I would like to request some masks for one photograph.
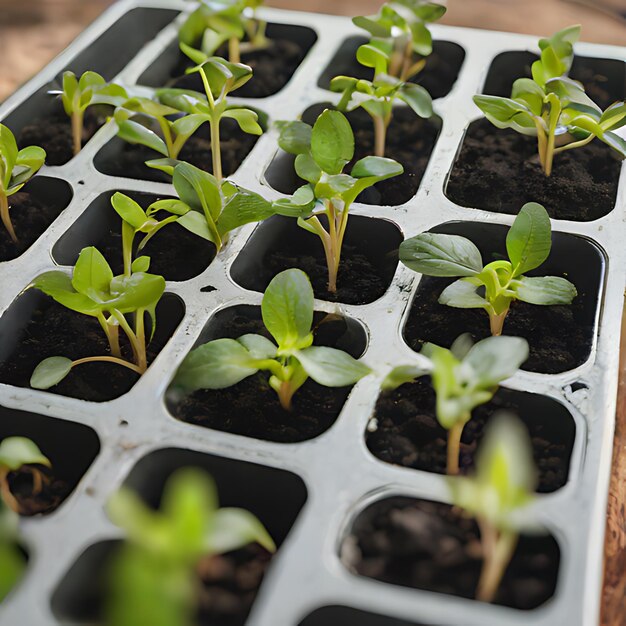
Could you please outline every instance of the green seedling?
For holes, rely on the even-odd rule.
[[[1,498],[7,506],[17,513],[21,512],[19,503],[11,491],[9,481],[9,473],[25,469],[32,475],[34,494],[40,493],[43,485],[43,478],[41,472],[35,465],[51,466],[50,462],[43,454],[36,444],[28,438],[22,437],[7,437],[0,444],[0,492]]]
[[[483,557],[483,564],[476,595],[477,599],[486,602],[493,602],[503,576],[512,558],[521,531],[537,532],[537,528],[524,509],[533,501],[537,480],[537,473],[533,458],[531,441],[526,427],[517,419],[504,413],[495,417],[488,427],[483,441],[477,454],[475,475],[471,477],[458,477],[448,480],[454,504],[476,519],[480,532]]]
[[[518,300],[537,305],[569,305],[577,295],[577,290],[572,283],[561,277],[529,277],[524,274],[541,266],[548,257],[551,249],[551,227],[548,215],[544,208],[536,203],[527,203],[522,208],[505,237],[508,260],[501,259],[484,265],[479,249],[469,240],[461,236],[435,233],[424,233],[403,242],[400,247],[400,261],[411,269],[428,276],[447,277],[462,277],[447,287],[439,296],[439,303],[456,308],[482,308],[489,314],[491,334],[495,336],[502,334],[505,319],[513,301]]]
[[[328,270],[328,291],[334,294],[337,289],[337,276],[340,263],[343,241],[347,227],[350,208],[361,192],[379,182],[403,173],[403,167],[394,160],[375,156],[368,156],[358,161],[353,167],[349,175],[343,172],[346,165],[353,160],[355,147],[353,132],[347,119],[340,111],[325,110],[318,118],[313,127],[301,121],[280,123],[279,145],[285,151],[296,156],[295,163],[296,173],[308,183],[300,188],[290,198],[274,202],[275,213],[298,218],[298,225],[321,239],[325,253]]]
[[[47,272],[36,278],[32,285],[68,309],[97,319],[108,339],[111,355],[85,357],[74,361],[68,358],[59,356],[47,358],[36,367],[31,378],[31,386],[37,389],[47,389],[61,382],[74,367],[90,362],[110,362],[127,368],[141,375],[147,370],[147,344],[145,320],[147,314],[151,322],[151,339],[156,329],[156,307],[165,290],[165,281],[163,277],[147,273],[149,262],[148,257],[141,257],[132,264],[130,275],[114,276],[109,264],[96,248],[90,247],[82,250],[75,266],[72,278],[60,271]],[[120,327],[129,341],[133,354],[133,361],[126,360],[122,355],[119,333]],[[132,317],[132,325],[126,317]]]
[[[16,193],[37,173],[44,163],[47,154],[41,147],[31,146],[19,150],[14,135],[7,126],[0,124],[0,218],[13,242],[18,241],[10,216],[9,198]]]
[[[240,63],[242,53],[266,48],[269,44],[266,34],[266,22],[256,17],[256,9],[263,5],[263,0],[202,0],[200,6],[190,14],[179,30],[179,44],[182,52],[197,64],[203,63],[216,53],[221,46],[228,42],[228,55],[231,62]],[[200,48],[195,47],[200,43]]]
[[[107,83],[103,77],[93,71],[87,71],[78,79],[74,73],[70,71],[63,72],[62,90],[53,90],[48,93],[55,95],[60,95],[62,100],[65,112],[70,118],[71,122],[74,156],[82,150],[82,141],[84,117],[87,108],[94,105],[109,105],[115,107],[123,103],[128,97],[126,90],[122,86],[112,83]]]
[[[447,462],[447,473],[452,476],[459,473],[460,444],[465,424],[471,419],[473,409],[490,401],[496,392],[500,383],[515,374],[528,356],[529,350],[527,340],[516,337],[490,337],[474,344],[469,334],[459,336],[449,349],[432,344],[425,344],[421,353],[431,361],[427,367],[413,366],[402,366],[394,368],[382,383],[382,390],[392,390],[406,383],[410,383],[424,375],[430,375],[436,395],[436,416],[442,427],[448,431]]]
[[[382,56],[388,68],[386,73],[402,82],[406,82],[422,70],[427,56],[432,53],[432,36],[427,25],[440,19],[446,13],[446,7],[439,4],[422,0],[395,0],[383,4],[378,14],[371,16],[361,16],[353,18],[353,24],[366,30],[372,37],[370,42],[360,47],[357,53],[360,62],[376,70]]]
[[[546,176],[550,176],[553,168],[554,156],[565,151],[581,147],[597,138],[619,153],[622,157],[626,157],[626,141],[614,132],[626,124],[626,102],[616,102],[603,111],[587,96],[582,85],[564,75],[569,69],[573,55],[572,42],[579,33],[578,27],[572,27],[552,38],[541,42],[541,58],[532,65],[532,78],[520,78],[514,82],[510,98],[486,95],[474,95],[474,101],[492,124],[499,128],[510,128],[522,134],[536,137],[540,164]]]
[[[185,468],[176,471],[166,482],[160,508],[156,511],[143,502],[138,495],[127,487],[123,487],[111,497],[106,509],[110,519],[125,532],[125,541],[108,571],[109,592],[106,604],[106,623],[111,626],[193,626],[196,622],[199,583],[196,568],[201,560],[213,558],[256,542],[271,553],[277,550],[274,542],[260,521],[249,511],[238,508],[219,508],[216,487],[209,476],[198,468]]]
[[[0,602],[3,601],[21,578],[26,567],[26,560],[23,553],[20,549],[18,542],[18,518],[17,514],[4,504],[0,498]]]
[[[220,339],[209,342],[193,350],[181,365],[172,384],[187,394],[200,389],[220,389],[229,387],[260,371],[270,372],[269,384],[276,392],[284,410],[291,410],[293,396],[309,377],[319,384],[328,387],[341,387],[353,384],[371,372],[369,368],[345,352],[332,348],[312,345],[314,340],[312,329],[314,308],[314,297],[312,287],[306,274],[295,268],[280,273],[271,281],[265,292],[262,302],[262,316],[265,327],[276,343],[261,335],[248,334],[236,339]]]

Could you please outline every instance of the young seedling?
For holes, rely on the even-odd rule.
[[[476,519],[479,527],[483,557],[483,564],[476,595],[477,599],[486,602],[493,602],[503,576],[513,556],[520,532],[524,530],[536,532],[538,527],[527,518],[526,508],[533,500],[538,478],[532,454],[532,444],[526,428],[519,420],[508,414],[500,414],[490,423],[477,455],[475,476],[469,477],[458,477],[449,480],[449,484],[454,504]]]
[[[457,308],[482,308],[489,314],[491,333],[495,336],[502,334],[504,322],[513,301],[517,300],[538,305],[569,305],[577,295],[577,290],[572,283],[561,277],[529,277],[524,274],[541,266],[548,257],[551,249],[551,227],[548,215],[544,208],[536,203],[527,203],[522,208],[508,232],[506,239],[506,247],[509,260],[496,260],[484,266],[479,249],[469,240],[461,236],[435,233],[424,233],[404,241],[400,247],[400,261],[411,269],[428,276],[447,277],[462,277],[447,287],[439,296],[439,303]]]
[[[174,473],[166,483],[160,509],[156,511],[144,503],[135,492],[124,486],[110,498],[107,509],[110,519],[125,532],[125,543],[117,554],[108,572],[109,592],[106,608],[106,623],[111,626],[191,626],[196,624],[198,577],[196,569],[202,559],[213,558],[256,542],[271,553],[277,550],[274,542],[262,524],[252,513],[240,508],[219,508],[215,485],[208,475],[198,468],[183,468]]]
[[[240,64],[242,52],[249,52],[267,47],[269,42],[266,36],[266,22],[256,17],[256,9],[263,5],[264,0],[202,0],[200,6],[190,14],[179,30],[179,44],[182,51],[196,64],[203,63],[216,53],[221,46],[227,42],[229,61]],[[200,48],[195,47],[200,43]]]
[[[49,94],[61,96],[65,112],[71,119],[74,156],[78,154],[82,147],[83,124],[85,112],[88,107],[95,105],[109,105],[115,107],[123,103],[128,97],[126,90],[122,86],[112,83],[107,83],[103,77],[93,71],[87,71],[78,79],[72,71],[66,71],[63,75],[62,90],[51,90]]]
[[[17,583],[21,577],[26,567],[26,561],[23,554],[18,545],[18,518],[17,514],[6,506],[0,498],[0,603],[4,600],[11,590]]]
[[[187,394],[200,389],[220,389],[229,387],[260,371],[270,372],[269,384],[276,392],[283,408],[288,411],[292,409],[292,399],[295,393],[309,377],[319,384],[328,387],[341,387],[353,384],[370,373],[370,369],[345,352],[332,348],[313,345],[314,337],[312,332],[314,296],[310,281],[305,273],[295,268],[280,273],[271,281],[265,292],[262,302],[262,316],[265,327],[276,343],[260,335],[248,334],[236,339],[220,339],[209,342],[193,350],[182,363],[172,384]]]
[[[32,474],[34,495],[42,491],[43,481],[41,472],[35,465],[51,466],[50,462],[33,441],[24,437],[7,437],[0,444],[0,492],[1,498],[7,506],[17,513],[21,513],[19,503],[11,491],[9,481],[9,474],[22,469],[26,469]]]
[[[432,37],[427,25],[440,19],[446,13],[446,7],[440,4],[421,0],[393,0],[384,4],[377,15],[369,16],[361,16],[353,18],[353,24],[366,30],[372,37],[370,42],[360,47],[357,53],[360,62],[375,69],[377,75],[379,59],[383,56],[388,67],[386,73],[402,82],[406,82],[422,70],[427,56],[432,53]]]
[[[353,166],[350,175],[344,173],[344,169],[354,156],[354,136],[348,120],[340,111],[325,110],[318,118],[313,127],[301,121],[280,123],[279,145],[285,151],[296,156],[295,163],[296,173],[308,183],[297,190],[290,199],[279,200],[273,204],[276,213],[298,219],[298,225],[322,239],[328,270],[328,291],[334,294],[337,289],[337,276],[340,263],[343,241],[347,227],[350,208],[361,192],[379,182],[403,173],[403,167],[394,160],[375,156],[364,157]]]
[[[401,366],[393,369],[382,383],[382,390],[393,390],[405,383],[409,383],[426,374],[430,374],[436,395],[436,416],[442,427],[448,431],[447,462],[447,473],[452,476],[459,473],[460,442],[465,425],[470,419],[475,408],[490,401],[496,392],[500,383],[513,375],[527,358],[529,350],[527,340],[516,337],[490,337],[474,344],[469,334],[464,334],[457,339],[449,350],[433,344],[425,344],[421,353],[431,361],[428,367],[410,366]]]
[[[75,266],[72,278],[60,271],[47,272],[36,278],[32,285],[68,309],[96,318],[107,336],[111,355],[85,357],[74,361],[68,358],[59,356],[47,358],[36,367],[31,378],[31,387],[38,389],[48,389],[62,381],[74,367],[90,362],[110,362],[127,368],[141,375],[147,370],[147,343],[144,317],[148,315],[151,322],[151,339],[156,329],[156,307],[165,289],[165,280],[160,276],[148,274],[149,258],[141,257],[132,265],[130,275],[114,276],[108,263],[96,248],[90,247],[82,250]],[[130,343],[133,354],[133,361],[125,360],[121,351],[119,333],[120,327]],[[132,316],[133,324],[128,322],[126,315]]]
[[[548,40],[541,40],[541,58],[532,65],[532,78],[520,78],[514,82],[510,98],[486,95],[474,95],[474,101],[492,124],[499,128],[510,128],[522,134],[537,137],[539,161],[546,176],[550,176],[553,168],[554,156],[565,151],[581,147],[597,138],[619,153],[622,157],[626,157],[626,141],[614,132],[626,124],[626,102],[616,102],[603,111],[587,96],[582,85],[562,74],[568,71],[573,57],[572,44],[579,32],[578,27],[572,27]]]
[[[10,216],[9,198],[16,193],[37,173],[44,163],[47,154],[41,147],[31,146],[19,150],[14,136],[10,129],[4,125],[0,124],[0,219],[14,243],[18,241]]]

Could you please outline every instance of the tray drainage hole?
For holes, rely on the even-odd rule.
[[[77,182],[79,183],[77,184],[81,185],[85,185],[85,181],[83,180],[81,180]]]
[[[217,290],[217,288],[211,285],[210,285],[203,287],[199,290],[203,293],[210,293]]]
[[[571,390],[574,392],[584,389],[588,389],[587,385],[581,382],[573,382],[571,386]]]
[[[119,425],[120,427],[124,428],[128,426],[129,425],[128,421],[124,420],[120,420]]]

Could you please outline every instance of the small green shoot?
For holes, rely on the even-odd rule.
[[[403,167],[394,160],[375,156],[368,156],[358,161],[352,168],[350,175],[344,173],[344,169],[354,156],[354,134],[346,117],[339,111],[326,110],[318,118],[313,127],[301,121],[280,123],[279,145],[285,151],[296,156],[295,163],[296,173],[308,183],[300,188],[290,198],[277,201],[273,205],[276,213],[298,219],[298,225],[321,239],[325,253],[328,270],[328,291],[334,294],[337,289],[337,276],[340,263],[343,241],[347,227],[350,208],[361,192],[379,182],[403,174]]]
[[[448,480],[454,504],[476,519],[479,527],[483,554],[483,564],[476,595],[478,601],[493,602],[501,581],[514,553],[520,532],[524,530],[537,531],[536,524],[527,518],[525,509],[534,499],[534,493],[537,483],[537,473],[533,458],[531,441],[526,427],[516,418],[507,414],[499,414],[489,424],[483,441],[477,454],[475,475],[471,477],[458,477]]]
[[[11,472],[26,469],[32,474],[33,484],[32,492],[35,494],[40,493],[43,485],[43,479],[40,470],[34,465],[42,465],[50,467],[51,463],[43,454],[36,444],[28,438],[15,436],[6,438],[0,443],[0,494],[1,498],[7,506],[17,513],[21,512],[19,503],[11,491],[8,478]]]
[[[4,600],[15,586],[22,576],[26,566],[26,560],[18,544],[18,518],[17,514],[4,504],[0,498],[0,603]]]
[[[514,82],[510,98],[487,95],[474,95],[474,101],[492,124],[499,128],[510,128],[522,134],[536,137],[540,164],[546,176],[552,175],[554,155],[586,145],[596,138],[608,145],[622,156],[626,158],[626,141],[613,131],[626,125],[626,102],[616,102],[603,111],[587,96],[582,84],[564,75],[569,69],[573,56],[573,43],[578,37],[580,27],[570,27],[551,38],[540,41],[541,58],[532,65],[532,78],[520,78]]]
[[[431,361],[428,367],[402,366],[393,369],[382,383],[382,390],[392,390],[406,383],[412,382],[423,375],[430,374],[436,395],[436,416],[442,427],[448,431],[447,472],[451,476],[459,473],[460,442],[465,425],[470,419],[475,408],[490,401],[496,392],[500,383],[514,375],[528,356],[529,350],[527,340],[516,337],[490,337],[474,344],[469,334],[463,334],[455,341],[449,350],[433,344],[425,344],[421,353]]]
[[[172,384],[188,394],[200,389],[220,389],[229,387],[260,371],[270,371],[269,385],[276,391],[282,407],[287,411],[291,410],[293,396],[309,377],[319,384],[328,387],[341,387],[351,385],[370,373],[369,368],[345,352],[333,348],[313,345],[314,338],[312,330],[314,307],[314,296],[310,282],[306,274],[300,270],[290,269],[280,273],[271,281],[265,292],[262,302],[262,316],[264,325],[276,343],[260,335],[248,334],[236,339],[220,339],[209,342],[193,350],[182,363]]]
[[[151,339],[156,329],[156,307],[165,290],[165,280],[160,276],[148,274],[149,262],[148,257],[141,257],[132,265],[130,275],[114,276],[108,263],[96,248],[90,247],[82,250],[75,266],[72,278],[62,271],[49,271],[36,278],[32,285],[70,310],[96,318],[106,335],[109,343],[111,355],[85,357],[74,361],[62,356],[49,357],[38,365],[31,376],[31,387],[38,389],[48,389],[62,381],[74,367],[90,362],[110,362],[127,368],[141,375],[147,370],[147,342],[144,317],[148,315],[151,322]],[[119,333],[120,327],[130,343],[133,354],[133,361],[126,360],[122,355]],[[126,315],[132,316],[132,324],[127,320]]]
[[[473,242],[461,236],[435,233],[423,233],[404,241],[400,247],[400,261],[414,271],[430,276],[445,277],[462,277],[447,287],[439,296],[439,303],[456,308],[482,308],[489,314],[491,333],[495,336],[502,334],[504,322],[513,301],[518,300],[537,305],[569,305],[577,295],[577,290],[571,282],[561,277],[529,277],[524,274],[541,266],[548,257],[551,249],[551,226],[549,217],[544,207],[536,203],[527,203],[522,208],[508,232],[506,239],[506,247],[509,260],[496,260],[484,266],[480,252]]]
[[[37,173],[44,163],[47,154],[41,147],[31,146],[19,150],[14,135],[7,126],[0,124],[0,218],[13,242],[18,241],[10,216],[9,198],[16,193]]]
[[[386,73],[402,82],[407,81],[421,71],[425,63],[425,58],[432,53],[432,36],[427,25],[440,19],[446,13],[446,7],[440,4],[421,0],[393,0],[384,4],[377,15],[369,16],[361,16],[353,18],[353,24],[366,30],[372,37],[370,42],[360,47],[357,53],[360,62],[375,69],[383,56],[388,69]]]
[[[203,63],[216,53],[221,46],[228,42],[228,52],[229,62],[241,63],[241,54],[265,48],[269,45],[266,35],[266,22],[256,17],[256,9],[263,5],[264,0],[201,0],[200,6],[190,14],[179,30],[179,42],[181,51],[197,64]],[[200,48],[195,47],[200,43]]]
[[[64,108],[71,121],[74,156],[81,151],[82,145],[83,125],[85,112],[88,107],[95,105],[109,105],[114,107],[118,106],[128,98],[127,92],[122,86],[112,83],[107,83],[103,77],[93,71],[87,71],[78,79],[74,73],[66,70],[63,74],[62,90],[53,90],[48,93],[61,96]]]
[[[113,626],[192,626],[196,623],[198,575],[196,569],[202,558],[213,558],[255,542],[270,552],[277,550],[274,542],[260,521],[249,511],[238,508],[219,508],[216,487],[209,476],[198,468],[183,468],[175,472],[166,482],[160,508],[157,512],[144,503],[137,494],[124,486],[112,496],[107,506],[109,518],[125,532],[125,542],[117,554],[108,572],[109,592],[106,605],[106,624]]]

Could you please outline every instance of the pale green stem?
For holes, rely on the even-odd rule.
[[[178,151],[181,149],[175,150],[175,149],[170,126],[168,120],[162,117],[157,117],[157,120],[162,132],[164,140],[166,144],[168,155],[171,159],[176,159],[178,155]]]
[[[508,313],[509,309],[499,314],[495,314],[495,312],[489,312],[490,328],[492,336],[500,336],[502,335],[504,323]]]
[[[118,311],[114,311],[112,314],[118,322],[120,326],[127,336],[131,344],[137,365],[142,374],[147,368],[147,363],[145,341],[142,345],[139,340],[123,315]]]
[[[447,474],[453,476],[459,474],[460,443],[465,424],[469,418],[468,419],[464,419],[457,422],[448,430],[447,451]]]
[[[82,141],[83,123],[84,111],[74,111],[71,115],[71,122],[73,142],[73,151],[74,155],[78,155],[82,148]]]
[[[121,352],[119,342],[119,326],[112,324],[108,324],[103,314],[99,312],[97,318],[107,337],[112,355],[117,358],[121,358]]]
[[[554,155],[568,150],[577,148],[582,147],[588,144],[596,138],[593,134],[586,138],[586,139],[571,143],[554,149]]]
[[[4,192],[0,191],[0,218],[12,241],[16,243],[18,240],[12,223],[10,218],[9,207],[9,203],[8,198]]]
[[[241,63],[241,56],[240,52],[239,39],[235,37],[230,38],[228,43],[229,53],[229,61],[232,63]]]
[[[107,356],[98,356],[96,357],[88,357],[77,360],[72,362],[72,367],[78,366],[84,364],[94,362],[108,362],[123,366],[139,374],[143,374],[145,370],[143,370],[138,366],[123,359]]]

